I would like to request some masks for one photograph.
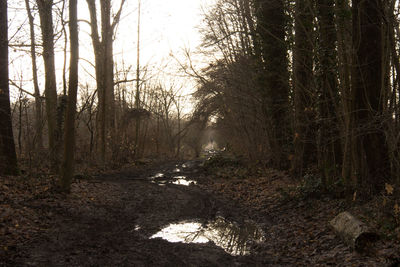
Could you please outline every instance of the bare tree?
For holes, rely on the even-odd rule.
[[[40,95],[40,91],[38,81],[38,75],[36,55],[36,42],[34,22],[34,18],[30,7],[29,0],[25,0],[25,4],[28,17],[29,21],[30,33],[30,48],[32,64],[32,70],[34,90],[35,102],[35,126],[36,134],[35,138],[36,142],[36,147],[39,151],[43,150],[43,134],[42,105],[42,101]]]
[[[65,129],[64,146],[64,159],[62,167],[61,186],[63,190],[69,192],[70,190],[70,185],[73,177],[74,169],[75,138],[75,125],[76,105],[77,99],[78,77],[79,42],[78,35],[77,10],[77,0],[69,0],[69,18],[70,40],[70,70],[69,77],[68,100]]]
[[[387,181],[390,168],[388,158],[388,149],[384,134],[384,122],[386,119],[384,115],[384,107],[386,103],[382,102],[382,92],[387,89],[383,87],[382,44],[382,23],[383,5],[381,1],[371,0],[352,0],[352,10],[353,36],[352,43],[354,51],[353,59],[352,82],[352,123],[353,127],[352,144],[352,177],[347,177],[354,186],[361,185],[364,190],[376,192],[383,187],[385,180]]]
[[[293,72],[295,113],[294,114],[295,118],[294,155],[292,162],[292,171],[297,175],[302,176],[305,167],[311,163],[315,154],[315,129],[312,129],[312,125],[315,121],[315,110],[313,106],[313,88],[312,84],[313,50],[313,42],[311,37],[313,29],[313,6],[310,0],[297,0],[295,11],[295,45],[293,53]]]
[[[330,0],[318,0],[317,7],[319,35],[319,50],[318,54],[319,68],[320,75],[318,76],[319,80],[319,111],[320,115],[318,148],[319,152],[318,161],[323,181],[326,186],[328,179],[337,178],[337,165],[341,165],[342,153],[340,139],[340,127],[344,125],[339,119],[341,112],[339,102],[338,82],[336,73],[338,72],[337,61],[337,53],[336,46],[337,36],[334,17],[334,1]]]
[[[51,164],[51,168],[53,172],[58,173],[59,169],[59,143],[60,134],[57,129],[57,89],[55,68],[54,49],[54,41],[53,18],[52,14],[53,0],[37,0],[40,18],[42,35],[43,49],[43,57],[45,68],[45,92],[46,108],[48,128],[49,147]]]
[[[0,1],[0,174],[16,175],[18,172],[17,160],[14,141],[11,118],[11,114],[9,92],[9,83],[8,60],[8,36],[7,1]]]
[[[115,114],[114,103],[113,60],[113,35],[120,18],[122,10],[125,0],[121,0],[121,4],[117,13],[111,23],[111,1],[100,1],[101,6],[100,10],[101,16],[101,38],[100,38],[98,26],[96,0],[86,0],[87,2],[90,14],[91,35],[95,58],[96,75],[96,79],[98,94],[98,115],[97,122],[99,135],[100,151],[101,160],[104,164],[106,155],[106,141],[107,131],[114,129],[114,118]]]

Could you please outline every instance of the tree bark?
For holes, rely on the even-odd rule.
[[[348,212],[343,212],[338,214],[334,219],[330,221],[330,224],[334,230],[344,241],[348,245],[357,251],[360,252],[364,251],[368,246],[369,243],[377,240],[379,236],[375,233],[365,224]]]
[[[352,0],[352,9],[353,37],[352,42],[354,54],[353,58],[352,81],[352,108],[354,133],[352,143],[352,166],[353,186],[361,186],[361,189],[370,192],[376,192],[382,188],[390,172],[390,168],[388,158],[388,150],[384,132],[384,119],[383,107],[386,103],[381,103],[381,97],[382,91],[387,89],[382,86],[383,82],[382,51],[382,5],[381,1],[375,0]]]
[[[341,163],[341,147],[339,130],[340,128],[338,117],[340,113],[339,106],[339,100],[337,76],[337,60],[336,45],[337,37],[334,18],[334,0],[318,0],[317,5],[319,28],[319,55],[320,75],[319,110],[320,114],[319,135],[319,152],[318,163],[325,186],[329,179],[337,177],[336,169]]]
[[[260,82],[263,98],[263,108],[270,133],[270,140],[272,152],[272,163],[275,168],[283,168],[287,166],[287,150],[283,149],[288,147],[289,128],[289,118],[288,114],[289,108],[289,78],[288,69],[287,48],[285,38],[286,34],[285,27],[286,23],[285,6],[283,0],[270,0],[272,1],[259,0],[256,13],[258,21],[257,28],[260,38],[263,66],[263,73]]]
[[[36,148],[39,152],[43,150],[43,130],[42,107],[42,103],[38,81],[37,67],[36,58],[36,44],[34,24],[34,18],[31,11],[29,0],[25,0],[26,9],[29,21],[30,31],[30,48],[32,64],[32,70],[34,90],[35,104],[35,124],[36,136],[35,140]]]
[[[54,173],[58,173],[59,169],[59,140],[60,134],[57,129],[57,89],[55,69],[54,48],[54,40],[53,23],[52,12],[53,0],[37,0],[40,18],[42,35],[43,49],[43,57],[45,68],[45,92],[46,108],[48,127],[49,149],[50,154],[51,168]]]
[[[68,99],[66,121],[65,126],[64,149],[64,159],[62,167],[61,183],[61,187],[63,191],[69,192],[74,170],[74,161],[75,139],[75,125],[76,105],[77,99],[78,77],[79,42],[78,35],[77,10],[77,0],[69,0],[69,19],[70,41],[70,65],[69,76]]]
[[[350,78],[351,69],[350,71],[351,51],[351,11],[348,0],[335,0],[335,9],[337,34],[338,46],[337,44],[338,52],[338,66],[340,81],[339,88],[341,97],[342,115],[342,119],[343,127],[342,131],[343,141],[342,172],[341,174],[347,183],[351,174],[351,141],[353,133],[350,126],[351,118],[351,93],[350,89],[351,85]]]
[[[100,156],[103,163],[105,162],[106,142],[105,108],[105,95],[104,72],[104,55],[105,53],[104,48],[100,39],[98,27],[96,1],[94,0],[87,0],[88,7],[90,15],[91,31],[91,36],[95,59],[96,80],[98,95],[98,111],[96,120],[97,134]]]
[[[16,155],[14,139],[12,127],[11,113],[9,93],[9,82],[8,59],[8,27],[7,4],[7,0],[2,0],[0,3],[0,175],[17,175],[18,173],[17,159]]]
[[[101,25],[101,39],[100,39],[97,20],[97,15],[96,0],[86,0],[89,8],[91,23],[91,35],[95,56],[96,76],[96,80],[98,92],[98,113],[97,120],[100,148],[100,155],[102,163],[105,163],[106,158],[107,138],[108,131],[111,131],[111,135],[112,137],[115,126],[115,117],[113,67],[113,36],[114,30],[119,20],[125,0],[122,0],[120,7],[112,22],[111,21],[111,5],[110,1],[100,1]]]
[[[312,6],[309,0],[297,0],[295,10],[295,44],[293,54],[293,72],[295,116],[294,156],[292,162],[292,172],[298,176],[302,176],[305,167],[306,167],[315,160],[315,133],[312,126],[315,122],[315,113],[312,96],[313,96],[312,78],[313,72],[313,56],[312,33],[313,25]]]

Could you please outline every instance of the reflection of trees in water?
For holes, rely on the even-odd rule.
[[[204,226],[197,222],[184,222],[177,224],[171,224],[158,233],[152,236],[152,238],[161,237],[172,242],[199,243],[204,243],[210,241],[214,242],[218,246],[222,248],[229,253],[233,255],[244,255],[248,253],[250,248],[248,246],[249,242],[256,241],[264,241],[264,235],[261,229],[253,222],[248,222],[243,225],[229,222],[220,217]]]
[[[263,241],[263,234],[261,229],[255,224],[249,222],[243,225],[239,225],[235,223],[231,223],[222,218],[218,218],[207,226],[209,230],[205,232],[205,236],[212,241],[217,245],[223,248],[228,252],[234,255],[243,255],[249,252],[248,243],[250,241]]]

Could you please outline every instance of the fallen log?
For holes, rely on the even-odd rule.
[[[360,252],[364,251],[369,248],[371,244],[379,239],[378,234],[371,230],[371,228],[348,212],[342,212],[335,217],[330,223],[334,230],[342,239],[345,243],[356,251]]]

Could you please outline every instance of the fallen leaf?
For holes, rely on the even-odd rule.
[[[387,183],[385,183],[385,189],[388,195],[392,195],[394,190],[393,186]]]
[[[396,216],[400,214],[400,208],[397,202],[394,207],[394,212]]]

